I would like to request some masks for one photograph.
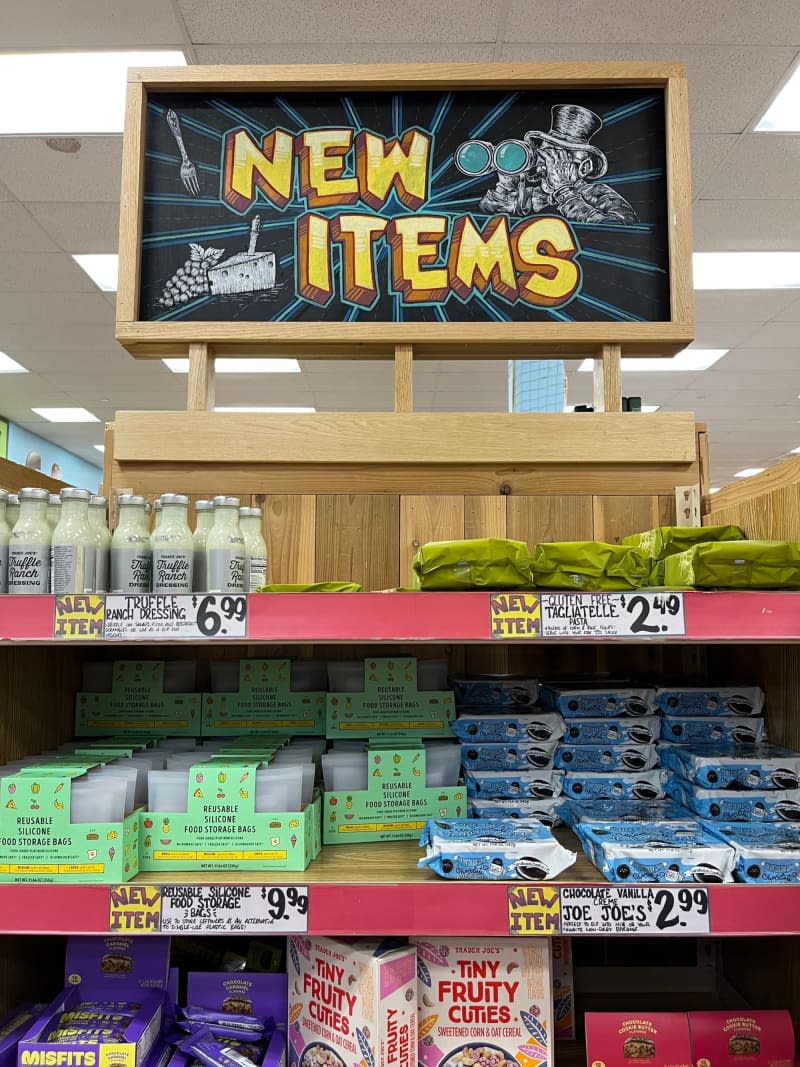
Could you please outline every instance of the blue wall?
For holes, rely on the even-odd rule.
[[[85,461],[77,456],[13,423],[9,423],[8,446],[8,459],[16,463],[25,465],[29,452],[37,452],[41,458],[41,472],[55,477],[67,483],[96,493],[102,480],[102,469]],[[54,463],[61,469],[53,473]]]

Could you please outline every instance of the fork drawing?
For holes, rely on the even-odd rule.
[[[195,166],[190,159],[186,151],[178,117],[175,111],[170,109],[166,115],[166,120],[180,150],[182,161],[180,172],[181,181],[188,192],[193,196],[200,196],[200,189]]]

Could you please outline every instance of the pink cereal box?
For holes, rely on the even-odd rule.
[[[733,1011],[690,1012],[689,1017],[694,1067],[793,1067],[795,1060],[795,1042],[791,1017],[788,1011],[776,1010],[758,1011],[741,1010]]]
[[[687,1015],[682,1013],[613,1013],[587,1012],[585,1016],[586,1054],[588,1067],[692,1067],[688,1020]]]
[[[572,1040],[576,1038],[572,946],[572,940],[568,937],[552,937],[553,999],[555,1034],[556,1040]]]
[[[289,990],[288,1043],[290,1067],[417,1067],[416,954],[414,948],[394,941],[360,939],[351,941],[297,936],[289,939]]]
[[[416,939],[419,1067],[542,1067],[553,1063],[553,1023],[551,950],[548,938],[512,939]]]

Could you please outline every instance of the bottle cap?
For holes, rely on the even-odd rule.
[[[89,491],[77,488],[65,488],[60,491],[60,497],[62,501],[67,500],[77,500],[89,502],[92,494]]]
[[[107,505],[107,498],[97,495],[92,495],[90,502],[90,506],[105,509]]]
[[[166,493],[161,495],[160,500],[161,506],[178,505],[188,506],[189,502],[189,497],[183,494],[171,493]]]
[[[10,493],[8,495],[8,503],[11,504],[15,504],[15,505],[19,504],[19,495]]]
[[[27,487],[20,489],[18,496],[20,501],[35,501],[46,502],[49,498],[49,494],[47,490],[33,487]]]
[[[154,511],[159,512],[162,508],[162,503],[160,499],[154,501],[152,506]]]
[[[6,489],[0,489],[0,503],[4,503],[7,502],[9,495]]]
[[[240,506],[240,499],[236,497],[223,496],[221,495],[213,497],[213,503],[214,507],[234,507],[238,509]]]
[[[49,494],[49,505],[60,505],[61,499],[59,494]]]
[[[213,510],[214,505],[212,500],[198,500],[195,504],[195,511],[208,511]]]
[[[118,499],[118,504],[120,507],[131,506],[137,506],[141,507],[145,506],[146,502],[144,497],[133,494],[121,494]]]
[[[240,517],[249,518],[262,518],[262,509],[257,507],[240,507]]]

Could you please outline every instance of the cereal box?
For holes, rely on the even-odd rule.
[[[416,940],[417,949],[419,1034],[419,1067],[541,1067],[552,1062],[553,1040],[552,977],[550,940],[546,938],[514,939],[447,938]]]
[[[576,1038],[573,966],[572,953],[572,940],[568,937],[552,937],[553,990],[555,1037],[557,1041]]]
[[[795,1061],[795,1042],[791,1018],[788,1011],[741,1011],[689,1012],[689,1021],[694,1062],[699,1067],[731,1067],[738,1064],[745,1064],[749,1067],[792,1067]]]
[[[416,953],[413,947],[399,945],[397,941],[361,940],[347,941],[296,936],[289,941],[289,1062],[292,1067],[416,1067],[417,1033],[416,1000]]]
[[[606,1067],[631,1067],[635,1064],[646,1063],[647,1067],[693,1067],[687,1015],[680,1013],[589,1013],[585,1014],[586,1052],[587,1064]]]

